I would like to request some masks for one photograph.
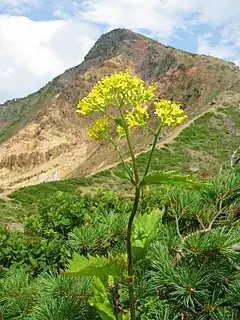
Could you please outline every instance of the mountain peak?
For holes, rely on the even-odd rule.
[[[99,39],[104,39],[106,42],[106,40],[119,41],[134,39],[143,39],[144,37],[143,35],[136,33],[133,31],[129,29],[121,28],[116,28],[102,35]]]
[[[93,59],[98,57],[103,54],[106,54],[107,50],[110,49],[114,49],[119,48],[120,45],[121,47],[122,42],[127,41],[135,40],[146,39],[144,36],[134,32],[128,29],[121,28],[117,28],[110,31],[104,34],[102,34],[90,51],[88,53],[85,58],[86,59]]]

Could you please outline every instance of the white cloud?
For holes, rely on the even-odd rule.
[[[214,35],[213,33],[209,32],[207,33],[206,33],[201,36],[201,40],[207,40],[211,39]]]
[[[79,14],[88,20],[99,23],[105,23],[109,25],[119,25],[126,26],[133,28],[148,28],[154,31],[162,32],[168,35],[176,28],[180,27],[184,24],[188,25],[188,21],[183,19],[192,15],[193,16],[190,22],[194,21],[198,23],[205,23],[220,26],[225,23],[234,19],[238,20],[240,13],[240,6],[238,0],[211,0],[211,2],[208,0],[113,0],[77,0],[74,1],[75,13],[79,9]]]
[[[79,64],[82,60],[84,56],[94,43],[100,34],[97,28],[85,22],[85,24],[75,21],[62,20],[35,22],[25,17],[20,17],[0,16],[0,86],[1,90],[0,95],[0,101],[17,96],[22,96],[33,91],[38,89],[55,76],[63,72],[71,66]]]
[[[62,67],[56,59],[53,51],[49,50],[48,46],[58,31],[59,33],[66,23],[65,21],[34,22],[25,17],[14,17],[2,16],[0,19],[0,27],[1,51],[2,55],[1,62],[5,58],[11,59],[15,67],[20,65],[28,70],[35,76],[40,76],[50,72],[54,74]]]
[[[135,1],[137,0],[119,0],[115,1],[109,0],[101,0],[97,1],[93,0],[85,1],[85,7],[78,14],[84,19],[96,23],[106,24],[111,28],[120,27],[129,28],[133,30],[146,29],[162,37],[167,37],[173,34],[175,27],[181,25],[181,17],[175,15],[169,11],[166,11],[160,1],[152,0],[147,1],[143,0]]]
[[[0,12],[3,11],[6,13],[16,14],[20,14],[31,10],[32,9],[36,9],[41,7],[41,5],[43,5],[44,0],[1,0],[0,3]]]
[[[235,48],[236,51],[239,52],[240,46],[240,22],[238,21],[234,21],[224,26],[224,27],[221,31],[220,38],[220,42],[221,44],[230,46],[234,48]],[[240,59],[240,55],[238,55],[239,60]]]
[[[199,39],[198,42],[198,53],[200,54],[204,54],[213,56],[223,59],[234,57],[235,55],[234,49],[231,47],[221,45],[217,45],[213,46],[214,45],[209,44],[208,40],[203,39]]]
[[[240,60],[234,60],[233,62],[238,66],[240,67]]]

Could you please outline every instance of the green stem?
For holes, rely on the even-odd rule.
[[[131,141],[130,134],[127,124],[126,124],[122,110],[122,108],[119,108],[121,117],[125,126],[125,130],[127,142],[130,154],[132,160],[134,173],[135,177],[135,182],[138,187],[139,184],[139,175],[137,167],[136,159],[134,153]]]
[[[116,141],[111,141],[115,148],[121,161],[125,168],[125,169],[127,172],[132,183],[133,184],[135,184],[135,181],[134,180],[131,172],[127,166],[127,165],[118,147],[117,143],[114,142]]]
[[[132,146],[129,132],[128,127],[127,129],[126,136],[129,149],[133,164],[133,168],[134,172],[136,185],[138,186],[139,182],[139,175],[137,167],[136,159],[134,154]]]
[[[134,202],[131,214],[128,222],[127,233],[127,248],[128,270],[128,279],[129,303],[131,318],[131,320],[136,320],[135,298],[134,297],[134,278],[132,252],[132,229],[135,216],[137,212],[140,197],[139,176],[136,159],[133,149],[131,140],[130,135],[129,129],[126,123],[122,109],[122,107],[120,104],[119,111],[120,109],[120,114],[123,122],[126,135],[127,142],[130,154],[132,161],[135,178],[135,195]]]
[[[160,126],[156,134],[155,135],[154,141],[152,147],[150,155],[148,161],[147,165],[143,178],[143,180],[148,173],[150,166],[153,155],[158,139],[161,132],[162,127]]]
[[[129,283],[128,281],[129,299],[129,303],[131,318],[131,320],[136,320],[135,300],[134,295],[134,289],[133,268],[132,249],[131,242],[132,228],[134,219],[137,212],[140,196],[140,187],[136,187],[135,190],[135,196],[134,203],[130,218],[129,219],[127,231],[127,245],[128,265],[128,275]]]

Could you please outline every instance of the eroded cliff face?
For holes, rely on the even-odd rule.
[[[211,108],[219,99],[219,95],[228,92],[233,95],[240,90],[240,72],[237,66],[211,57],[194,55],[164,46],[157,42],[125,29],[117,29],[102,36],[96,43],[79,66],[70,69],[60,76],[56,78],[36,93],[22,99],[16,99],[0,106],[0,187],[5,188],[35,184],[43,181],[58,180],[69,176],[90,174],[112,164],[116,161],[116,157],[111,148],[105,144],[97,144],[87,137],[86,130],[93,119],[83,119],[76,115],[76,105],[78,100],[84,97],[101,77],[127,68],[133,73],[141,77],[147,82],[154,82],[158,85],[157,96],[161,98],[169,98],[182,103],[191,119]],[[147,136],[142,136],[137,130],[132,134],[136,144],[137,151],[143,151],[150,142]],[[172,133],[167,131],[166,135]]]
[[[58,180],[64,177],[71,169],[75,165],[85,159],[88,148],[91,148],[91,143],[87,138],[84,128],[82,129],[81,122],[75,115],[73,107],[66,102],[61,100],[60,95],[56,95],[51,103],[43,107],[36,120],[30,122],[9,139],[0,145],[0,183],[3,188],[17,184],[22,185],[32,183],[37,183],[43,181]]]

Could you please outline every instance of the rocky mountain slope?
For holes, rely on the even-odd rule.
[[[153,40],[125,29],[116,29],[101,36],[80,65],[70,69],[54,79],[39,91],[25,98],[9,101],[0,106],[0,187],[4,188],[38,183],[42,181],[57,180],[71,176],[83,176],[97,172],[113,164],[116,160],[115,156],[111,149],[105,144],[97,144],[89,139],[86,134],[87,120],[83,119],[76,115],[76,103],[89,92],[93,84],[103,76],[127,68],[148,82],[156,82],[158,86],[157,95],[162,98],[168,98],[181,102],[190,118],[190,121],[210,110],[219,108],[224,104],[234,104],[234,108],[239,108],[240,76],[240,69],[234,64],[204,55],[195,55],[165,46]],[[140,138],[136,131],[135,138],[138,152],[143,151],[149,144],[148,136]],[[165,137],[168,141],[172,134],[176,136],[176,132],[166,132]],[[237,131],[233,131],[233,139],[240,138]]]

